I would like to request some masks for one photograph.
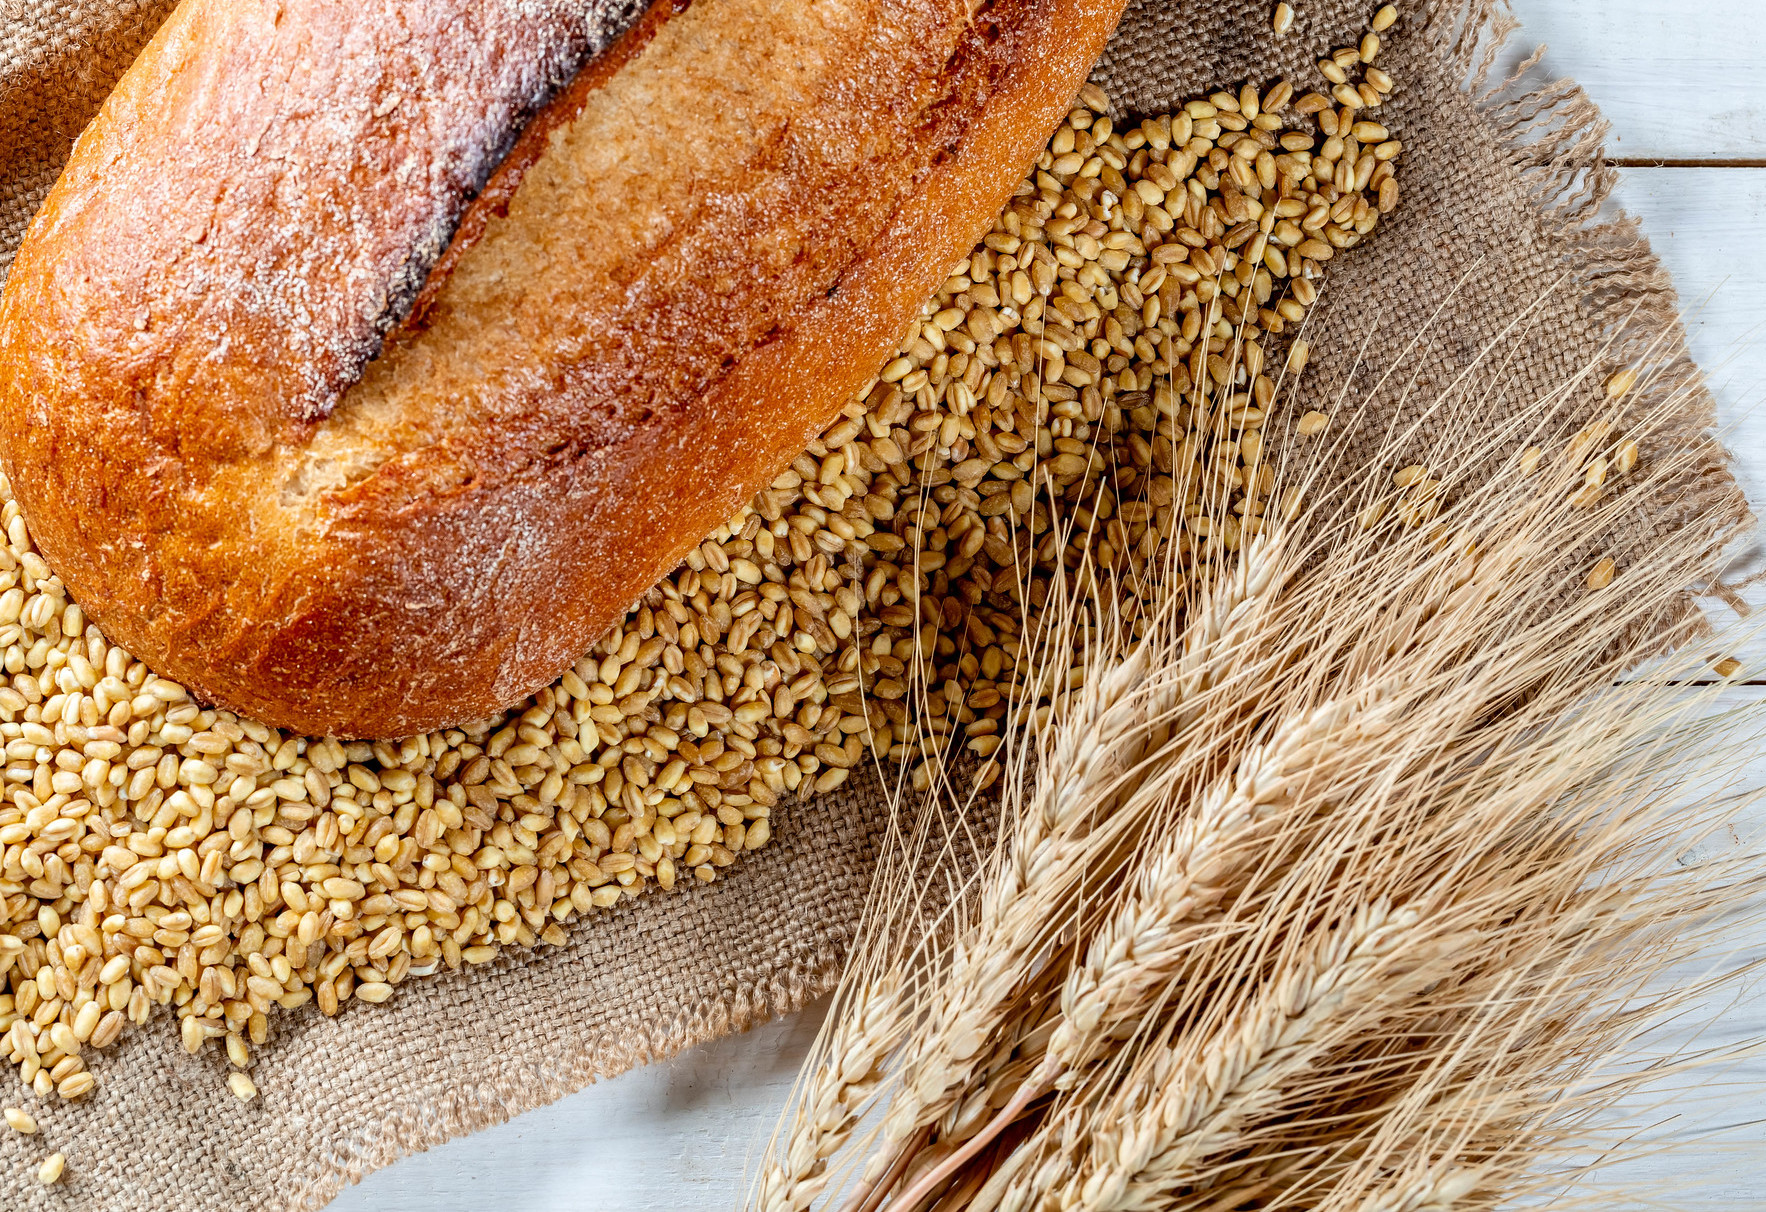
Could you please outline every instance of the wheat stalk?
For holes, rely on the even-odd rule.
[[[1667,1001],[1622,1012],[1584,1004],[1587,979],[1618,964],[1652,970],[1650,937],[1681,934],[1729,894],[1706,899],[1670,885],[1652,893],[1648,879],[1583,891],[1589,870],[1624,866],[1626,857],[1663,856],[1648,812],[1608,821],[1600,811],[1576,808],[1520,852],[1500,836],[1481,841],[1471,832],[1435,829],[1429,841],[1451,851],[1440,860],[1461,872],[1453,883],[1426,869],[1422,878],[1453,890],[1427,916],[1478,930],[1483,943],[1462,962],[1457,984],[1418,999],[1392,1031],[1423,1057],[1356,1050],[1289,1072],[1287,1093],[1262,1111],[1262,1128],[1242,1118],[1234,1132],[1237,1147],[1256,1149],[1265,1135],[1309,1189],[1291,1207],[1352,1208],[1388,1159],[1412,1160],[1455,1132],[1465,1138],[1444,1147],[1447,1165],[1470,1152],[1482,1170],[1512,1191],[1523,1179],[1487,1157],[1491,1141],[1537,1140],[1544,1077],[1567,1070],[1575,1058],[1608,1054],[1630,1024],[1658,1018],[1672,1007]],[[1191,1170],[1142,1184],[1140,1192],[1167,1190],[1182,1177],[1192,1187],[1177,1201],[1144,1206],[1211,1208],[1221,1189],[1241,1190],[1254,1174],[1206,1175]],[[1394,1095],[1376,1114],[1361,1112],[1384,1139],[1371,1142],[1347,1139],[1348,1109],[1386,1095]],[[1592,786],[1618,795],[1650,761],[1638,753]],[[1559,786],[1575,785],[1573,762],[1554,741],[1534,753],[1544,767],[1561,767]],[[1344,1168],[1345,1156],[1365,1155],[1360,1168]],[[1346,807],[1345,823],[1365,822],[1367,817]],[[1587,1026],[1568,1029],[1580,1015]]]
[[[1133,1209],[1154,1206],[1145,1192],[1158,1193],[1174,1185],[1212,1150],[1231,1144],[1236,1127],[1253,1113],[1287,1072],[1305,1065],[1328,1043],[1333,1020],[1351,998],[1373,1004],[1394,996],[1406,976],[1429,972],[1446,944],[1423,950],[1404,937],[1421,919],[1419,910],[1366,906],[1347,924],[1325,932],[1311,944],[1311,953],[1271,989],[1205,1040],[1187,1042],[1154,1054],[1102,1120],[1122,1128],[1097,1130],[1060,1197],[1065,1202],[1102,1210]]]
[[[772,1159],[760,1176],[757,1203],[770,1212],[797,1212],[809,1208],[829,1182],[828,1159],[851,1139],[866,1107],[885,1079],[884,1062],[908,1028],[898,983],[885,976],[854,1009],[838,1016],[828,1053],[809,1080],[807,1094],[792,1123],[782,1158]]]
[[[1476,1190],[1485,1176],[1481,1169],[1473,1167],[1436,1167],[1420,1175],[1400,1180],[1371,1191],[1357,1203],[1353,1212],[1424,1212],[1457,1208]]]
[[[1589,872],[1605,862],[1611,862],[1618,857],[1611,849],[1590,845],[1584,841],[1577,841],[1577,839],[1569,839],[1575,841],[1575,845],[1580,846],[1582,851],[1588,853],[1588,858],[1582,862],[1569,862],[1556,873],[1560,878],[1568,878],[1573,885]],[[1490,813],[1483,813],[1482,819],[1486,826],[1503,822],[1503,816],[1494,816]],[[1548,799],[1551,794],[1547,788],[1535,788],[1535,793],[1544,799]],[[1530,890],[1527,884],[1516,879],[1512,886],[1524,892]],[[1548,715],[1554,708],[1554,703],[1548,703],[1537,709]],[[1568,763],[1570,767],[1570,781],[1574,781],[1574,777],[1577,776],[1577,768],[1574,763]],[[1518,778],[1510,782],[1510,790],[1517,788],[1525,790]],[[1547,745],[1544,750],[1548,753],[1558,753],[1558,749]],[[1202,1203],[1187,1203],[1186,1207],[1207,1207]],[[1615,932],[1623,938],[1626,934],[1625,928]],[[1575,924],[1574,919],[1570,919],[1569,924]],[[1521,945],[1522,941],[1516,945]]]

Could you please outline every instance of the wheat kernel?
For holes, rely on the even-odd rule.
[[[1587,575],[1586,580],[1587,587],[1591,590],[1599,590],[1608,587],[1612,582],[1616,573],[1616,566],[1614,560],[1609,557],[1603,557],[1591,569]]]
[[[1283,2],[1276,5],[1273,20],[1273,30],[1278,35],[1284,35],[1290,31],[1294,21],[1294,10],[1290,4]]]
[[[48,1186],[54,1185],[60,1181],[64,1173],[66,1160],[64,1154],[59,1151],[50,1155],[38,1168],[36,1176],[38,1181],[41,1185]]]
[[[96,1076],[88,1070],[81,1069],[67,1074],[55,1087],[56,1093],[65,1099],[71,1100],[79,1098],[95,1089],[97,1084]]]

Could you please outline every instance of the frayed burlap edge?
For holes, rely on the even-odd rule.
[[[1749,611],[1724,568],[1756,530],[1756,518],[1730,468],[1732,456],[1719,437],[1716,400],[1689,349],[1678,292],[1636,218],[1612,206],[1611,197],[1620,175],[1605,154],[1610,125],[1586,90],[1569,78],[1540,78],[1547,48],[1540,46],[1501,79],[1491,79],[1497,61],[1521,27],[1506,0],[1456,0],[1431,6],[1423,32],[1467,78],[1467,93],[1488,121],[1510,164],[1530,190],[1545,230],[1561,248],[1566,283],[1584,317],[1607,341],[1599,373],[1590,376],[1583,407],[1601,396],[1606,373],[1623,368],[1645,368],[1645,375],[1623,402],[1625,418],[1659,417],[1645,443],[1645,458],[1673,450],[1685,467],[1598,545],[1608,550],[1638,551],[1673,536],[1700,532],[1707,543],[1704,580],[1688,588],[1674,611],[1653,623],[1658,650],[1707,638],[1713,630],[1699,599],[1711,596],[1744,616]],[[1633,634],[1618,642],[1629,647],[1645,637]]]

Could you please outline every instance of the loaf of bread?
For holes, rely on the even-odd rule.
[[[402,736],[492,714],[555,679],[696,543],[785,467],[877,369],[922,301],[981,235],[1068,106],[1119,14],[1123,0],[662,0],[630,22],[619,0],[183,0],[87,129],[18,252],[0,302],[0,460],[44,557],[107,636],[202,697],[283,728],[345,736]]]

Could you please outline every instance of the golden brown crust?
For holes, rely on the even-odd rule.
[[[1120,11],[1120,0],[997,0],[972,17],[954,0],[711,0],[655,11],[530,124],[510,155],[508,133],[588,40],[561,15],[552,27],[504,24],[488,4],[470,36],[420,17],[428,6],[334,0],[284,4],[277,22],[238,0],[186,0],[88,131],[16,258],[0,310],[0,455],[45,556],[111,637],[199,693],[273,723],[316,733],[401,735],[489,714],[551,681],[658,576],[792,458],[881,362],[920,302],[979,236],[1076,91]],[[409,266],[440,262],[411,320],[381,339],[412,294]],[[364,93],[352,117],[332,115],[311,91],[344,82]],[[245,99],[239,79],[266,80],[262,102]],[[285,160],[262,172],[264,131]],[[330,68],[321,53],[374,64]]]

